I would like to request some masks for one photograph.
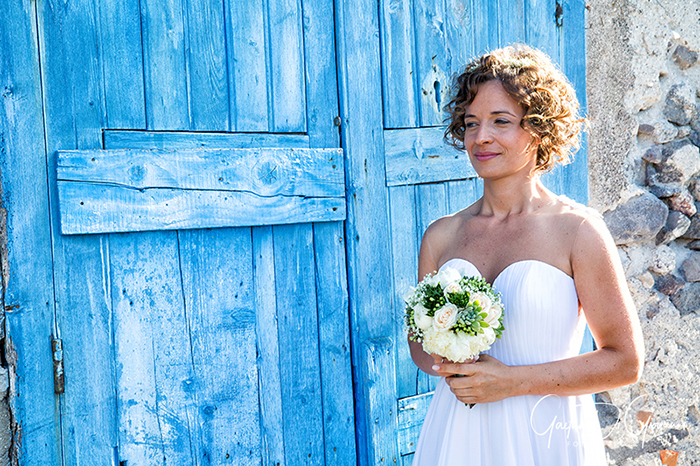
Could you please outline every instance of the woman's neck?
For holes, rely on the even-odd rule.
[[[504,219],[512,215],[531,213],[545,205],[552,202],[553,194],[545,188],[536,174],[514,183],[512,179],[490,180],[484,180],[484,193],[479,208],[478,215],[498,217]]]

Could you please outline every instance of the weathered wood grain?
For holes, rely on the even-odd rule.
[[[397,425],[397,412],[394,364],[394,354],[393,341],[389,338],[379,338],[366,341],[363,345],[364,356],[363,361],[364,389],[366,394],[370,422],[368,427],[370,437],[372,441],[368,453],[368,464],[380,465],[397,463],[399,459],[398,450]]]
[[[355,439],[354,406],[348,311],[347,274],[345,264],[345,245],[343,225],[339,222],[314,223],[314,255],[316,262],[316,287],[319,327],[319,348],[322,388],[325,459],[326,465],[356,464]]]
[[[114,344],[117,363],[116,379],[119,426],[119,459],[130,464],[195,464],[195,449],[198,445],[195,424],[197,417],[197,392],[190,384],[195,380],[188,325],[182,290],[177,237],[174,231],[122,235],[112,235],[110,239],[113,312],[114,316]]]
[[[180,149],[231,149],[254,148],[309,148],[309,136],[304,134],[266,133],[223,133],[201,132],[135,131],[113,130],[105,130],[104,135],[104,149],[144,149],[148,150],[159,149],[175,150]]]
[[[472,9],[473,34],[474,44],[474,55],[478,56],[499,46],[499,34],[497,18],[498,18],[498,1],[471,1]]]
[[[11,0],[3,4],[3,25],[0,29],[0,80],[3,90],[3,104],[0,108],[0,171],[2,186],[3,230],[6,234],[7,244],[2,246],[3,298],[5,324],[2,333],[5,338],[5,347],[14,393],[10,393],[9,401],[22,436],[16,452],[21,456],[24,465],[60,464],[61,458],[59,405],[55,402],[51,356],[51,338],[54,328],[54,286],[52,272],[52,245],[49,202],[46,191],[47,180],[42,111],[42,102],[35,3],[28,0]]]
[[[417,70],[415,66],[415,33],[413,17],[413,2],[409,0],[384,0],[381,2],[382,68],[384,122],[385,128],[400,128],[413,127],[417,125],[419,114],[417,102],[417,89],[416,84]]]
[[[146,128],[145,92],[144,85],[140,6],[138,0],[104,0],[99,3],[99,47],[103,71],[104,102],[106,118],[104,126],[110,128]]]
[[[342,150],[336,149],[273,149],[237,150],[223,151],[143,151],[139,150],[87,151],[67,151],[59,153],[58,172],[58,188],[60,203],[61,231],[66,234],[219,227],[340,220],[345,218]]]
[[[275,252],[275,286],[277,309],[281,385],[285,451],[286,464],[324,465],[325,461],[323,423],[323,405],[321,389],[319,351],[319,330],[312,226],[308,224],[273,226],[273,237]]]
[[[280,366],[280,355],[276,295],[269,291],[276,289],[275,263],[275,255],[271,225],[252,228],[253,266],[255,286],[256,331],[257,345],[257,363],[259,376],[261,445],[262,449],[261,453],[263,466],[275,466],[279,464],[286,464],[285,459],[283,414]]]
[[[362,346],[367,339],[391,336],[394,327],[392,315],[388,312],[377,312],[378,309],[391,309],[390,293],[377,293],[377,290],[390,290],[391,280],[387,273],[387,259],[390,255],[390,246],[383,135],[383,122],[379,33],[377,2],[370,0],[351,1],[343,0],[335,2],[336,42],[340,104],[342,123],[342,141],[347,161],[346,174],[348,217],[346,227],[350,315],[355,380],[362,380],[364,361],[367,356]],[[373,420],[370,414],[367,395],[361,385],[356,385],[356,428],[358,447],[358,464],[373,464],[370,453],[376,451],[371,437]],[[379,449],[387,448],[385,458],[398,457],[395,445],[382,444]],[[386,404],[381,408],[387,412],[395,409],[395,398],[383,400]]]
[[[394,340],[396,344],[397,398],[416,395],[416,379],[418,370],[411,357],[403,320],[405,309],[404,294],[418,282],[418,256],[420,241],[420,236],[417,230],[415,185],[389,187],[392,252],[392,272],[393,284],[392,288],[394,327]]]
[[[269,84],[271,88],[269,114],[272,122],[271,130],[277,132],[306,132],[306,93],[305,88],[303,42],[301,10],[300,0],[266,0],[267,6],[267,21],[269,44],[267,51],[269,63],[270,77]]]
[[[526,35],[526,28],[531,25],[525,21],[525,4],[524,0],[498,0],[498,2],[492,2],[497,4],[497,9],[498,13],[497,17],[492,19],[498,22],[499,46],[505,46],[517,42],[521,43],[525,41]]]
[[[184,16],[188,81],[189,89],[188,95],[191,112],[191,129],[213,131],[226,131],[230,129],[229,114],[229,100],[223,1],[183,0],[185,12]]]
[[[194,373],[193,379],[184,382],[196,399],[196,421],[192,427],[198,433],[195,449],[198,464],[218,464],[259,465],[261,461],[261,435],[259,399],[262,395],[259,389],[259,377],[256,356],[259,340],[256,336],[256,294],[253,270],[253,247],[250,228],[191,230],[179,232],[180,266]]]
[[[227,56],[230,98],[231,131],[252,131],[263,132],[271,129],[268,114],[268,85],[269,81],[266,48],[266,24],[264,18],[264,0],[248,0],[244,2],[236,0],[225,0],[227,43]]]
[[[185,130],[190,128],[190,118],[188,100],[187,77],[185,59],[185,37],[182,0],[140,0],[141,10],[145,92],[148,129],[165,130]]]
[[[399,451],[402,456],[415,452],[417,442],[423,422],[433,395],[433,391],[415,396],[403,398],[398,401],[398,433]]]
[[[414,0],[416,39],[416,63],[418,95],[418,103],[420,114],[420,126],[433,126],[442,125],[447,114],[442,110],[449,99],[449,94],[451,70],[451,60],[445,52],[448,47],[445,24],[446,18],[445,3],[441,1],[437,2],[433,0]]]
[[[395,186],[438,182],[452,180],[465,179],[476,176],[466,152],[457,150],[443,141],[444,128],[440,127],[424,128],[389,130],[384,132],[386,155],[386,186]]]

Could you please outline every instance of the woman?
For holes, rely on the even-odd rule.
[[[425,353],[420,344],[409,340],[415,365],[428,374],[442,376],[425,420],[414,458],[413,466],[467,465],[496,466],[602,466],[606,462],[596,410],[590,394],[638,381],[643,363],[643,344],[640,326],[613,240],[599,215],[545,189],[538,176],[560,162],[566,162],[570,150],[577,147],[582,121],[578,116],[578,103],[569,82],[544,53],[518,44],[491,52],[470,63],[456,82],[456,96],[448,106],[451,116],[446,136],[468,152],[473,167],[484,182],[484,196],[466,209],[433,222],[424,234],[419,255],[419,278],[448,265],[468,274],[482,276],[501,292],[505,308],[503,337],[475,362],[456,364]],[[586,321],[594,337],[597,350],[578,356]]]

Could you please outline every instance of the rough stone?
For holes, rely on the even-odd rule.
[[[666,275],[661,275],[656,277],[655,282],[655,286],[658,291],[666,295],[670,296],[674,295],[680,291],[686,285],[685,281],[673,274],[668,274]]]
[[[649,124],[640,124],[638,128],[638,135],[645,135],[650,136],[652,135],[654,130],[654,126]]]
[[[693,196],[695,200],[696,201],[700,201],[700,183],[696,178],[689,186],[689,190]]]
[[[632,198],[615,209],[604,214],[605,221],[617,245],[632,244],[654,238],[665,224],[668,214],[668,206],[651,193],[645,193]]]
[[[657,235],[656,240],[656,244],[659,245],[667,244],[672,241],[682,236],[687,231],[691,224],[691,220],[681,212],[675,211],[670,211],[665,225]]]
[[[689,49],[684,46],[679,44],[675,48],[672,54],[672,57],[675,63],[682,69],[687,69],[694,65],[697,61],[698,57],[698,53]]]
[[[681,268],[684,277],[687,282],[695,282],[700,281],[700,252],[694,252],[682,263]]]
[[[674,140],[678,133],[677,127],[666,121],[658,122],[653,125],[654,129],[652,133],[652,138],[656,144],[664,144]]]
[[[678,128],[678,132],[676,138],[677,139],[681,139],[689,137],[690,134],[692,130],[689,126],[682,126]]]
[[[699,146],[700,148],[700,132],[699,132],[695,130],[691,130],[689,134],[689,139],[695,146]]]
[[[665,117],[671,122],[680,125],[687,125],[696,117],[695,91],[688,83],[681,83],[672,85],[667,95],[663,111]]]
[[[681,315],[687,315],[693,313],[697,314],[700,310],[700,282],[695,282],[687,285],[680,290],[670,298],[675,307],[678,309]]]
[[[658,179],[658,183],[679,183],[683,185],[687,184],[694,175],[700,171],[700,149],[686,140],[682,140],[666,144],[662,150],[663,162],[657,165]]]
[[[654,277],[648,270],[637,277],[641,284],[647,289],[651,289],[654,285]]]
[[[649,270],[657,274],[662,275],[668,274],[676,268],[676,255],[670,247],[666,246],[660,246],[653,250],[653,251],[649,266]]]
[[[697,214],[690,218],[691,223],[689,227],[686,231],[681,237],[687,239],[700,240],[700,216]]]
[[[663,161],[662,152],[662,147],[658,145],[653,145],[646,151],[642,158],[649,163],[653,164],[657,164]]]
[[[684,189],[679,193],[668,198],[667,203],[670,209],[674,211],[678,211],[682,213],[688,217],[691,217],[697,213],[697,210],[695,204],[694,199],[691,193],[686,189]]]
[[[686,246],[686,248],[696,251],[700,251],[700,240],[690,241]]]

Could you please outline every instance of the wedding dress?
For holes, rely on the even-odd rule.
[[[591,395],[563,397],[553,396],[518,396],[491,403],[478,404],[472,409],[456,399],[442,378],[436,389],[425,419],[412,466],[602,466],[607,464],[598,417]],[[578,355],[585,327],[584,317],[579,311],[577,294],[571,277],[556,267],[537,260],[526,260],[513,263],[500,273],[493,285],[501,293],[504,306],[504,330],[502,339],[496,341],[487,353],[508,365],[522,365],[544,363]],[[466,260],[456,257],[441,267],[451,266],[464,274],[480,276],[478,269]]]

